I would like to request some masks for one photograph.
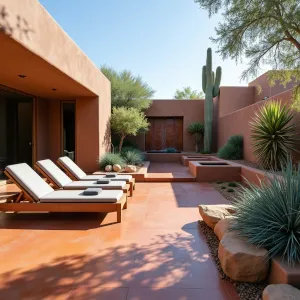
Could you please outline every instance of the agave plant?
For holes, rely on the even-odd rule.
[[[236,210],[235,217],[231,225],[231,229],[236,231],[242,236],[247,238],[251,244],[263,247],[268,250],[270,258],[279,255],[291,265],[300,261],[300,163],[297,170],[293,167],[291,159],[288,159],[286,167],[282,166],[281,176],[270,175],[270,173],[266,174],[267,180],[259,186],[252,184],[248,181],[248,187],[243,187],[236,200],[233,204]]]
[[[278,170],[281,165],[285,165],[291,152],[296,150],[296,144],[299,140],[296,133],[296,123],[290,122],[294,120],[295,113],[285,105],[282,105],[280,101],[272,101],[261,107],[260,110],[255,113],[255,116],[250,123],[252,134],[251,136],[254,143],[254,155],[258,158],[259,162],[264,168]]]

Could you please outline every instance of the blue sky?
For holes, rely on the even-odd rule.
[[[221,16],[215,16],[209,20],[207,11],[201,10],[193,0],[63,0],[40,0],[41,3],[68,34],[90,58],[98,66],[105,64],[118,70],[129,69],[135,74],[141,76],[156,92],[154,98],[163,99],[172,99],[176,89],[186,86],[190,86],[194,89],[201,90],[201,71],[206,58],[207,47],[212,47],[213,51],[218,47],[208,39],[215,35],[214,28],[221,19]],[[239,80],[245,65],[228,60],[224,61],[215,53],[213,57],[213,67],[223,66],[222,86],[248,84]]]

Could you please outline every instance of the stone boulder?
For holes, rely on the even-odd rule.
[[[220,242],[218,252],[218,256],[220,260],[220,264],[225,274],[232,279],[236,281],[245,282],[251,282],[253,283],[262,281],[266,279],[268,274],[269,268],[269,261],[267,255],[267,250],[263,248],[259,248],[251,244],[245,239],[238,236],[236,232],[229,232],[224,235]]]
[[[124,171],[127,173],[133,173],[137,171],[137,170],[136,166],[132,165],[128,165],[126,166]]]
[[[263,294],[263,300],[296,300],[300,299],[300,290],[290,285],[286,284],[271,284],[273,285],[269,285],[264,289]]]
[[[221,220],[216,224],[214,228],[214,232],[217,236],[220,241],[223,237],[228,231],[230,223],[231,220],[235,218],[232,216],[227,216],[226,218]]]
[[[111,165],[107,165],[105,168],[106,173],[107,172],[111,172],[113,168]]]
[[[113,170],[114,172],[118,172],[121,171],[121,166],[118,164],[114,164],[113,166]]]
[[[218,222],[226,217],[230,216],[234,211],[233,206],[224,204],[222,205],[199,205],[199,211],[201,216],[203,220],[207,225],[213,229]]]

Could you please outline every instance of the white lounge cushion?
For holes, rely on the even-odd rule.
[[[62,170],[53,163],[50,159],[45,159],[47,160],[43,160],[37,161],[37,165],[46,173],[48,177],[52,179],[60,188],[62,188],[66,185],[72,183],[72,179],[65,174]]]
[[[69,157],[65,156],[63,157],[61,157],[57,160],[66,168],[67,168],[69,172],[77,178],[77,180],[79,180],[84,177],[88,175],[72,161]]]
[[[68,184],[63,187],[65,189],[76,189],[78,190],[90,188],[96,188],[109,189],[113,190],[114,189],[121,189],[125,188],[126,184],[126,182],[124,181],[111,181],[110,183],[106,184],[97,184],[97,182],[95,181],[74,181]]]
[[[108,178],[105,176],[105,174],[101,175],[86,175],[86,176],[81,178],[80,180],[82,181],[91,180],[99,180],[104,178]],[[119,175],[119,174],[115,176],[117,177],[111,178],[109,178],[112,181],[125,181],[127,182],[131,180],[132,178],[132,176],[130,175]]]
[[[64,190],[58,190],[50,193],[42,197],[40,200],[41,203],[115,203],[119,201],[123,195],[123,191],[119,190],[103,190],[97,195],[89,196],[83,195],[83,190],[72,190],[68,191]]]
[[[6,169],[13,177],[22,188],[27,192],[37,201],[42,197],[54,191],[54,189],[47,184],[28,164],[24,163],[19,163],[21,164],[10,165],[6,167]]]

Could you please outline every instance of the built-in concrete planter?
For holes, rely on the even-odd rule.
[[[201,182],[206,182],[227,181],[241,181],[241,167],[237,165],[234,165],[227,161],[189,161],[189,169],[191,173],[196,179],[196,181]]]
[[[145,175],[147,174],[150,164],[150,162],[148,161],[144,161],[143,166],[137,171],[139,172],[131,173],[126,173],[122,172],[117,174],[128,175],[132,175],[133,178],[135,178],[136,182],[144,182],[145,180]],[[92,173],[96,175],[99,174],[105,174],[104,172],[100,171]]]
[[[193,155],[193,153],[181,152],[183,153],[149,153],[145,152],[144,154],[147,161],[154,162],[180,162],[183,155]]]
[[[215,161],[216,159],[216,158],[212,156],[208,156],[199,154],[200,155],[189,155],[187,156],[185,155],[181,157],[181,163],[185,166],[189,166],[189,161]]]

